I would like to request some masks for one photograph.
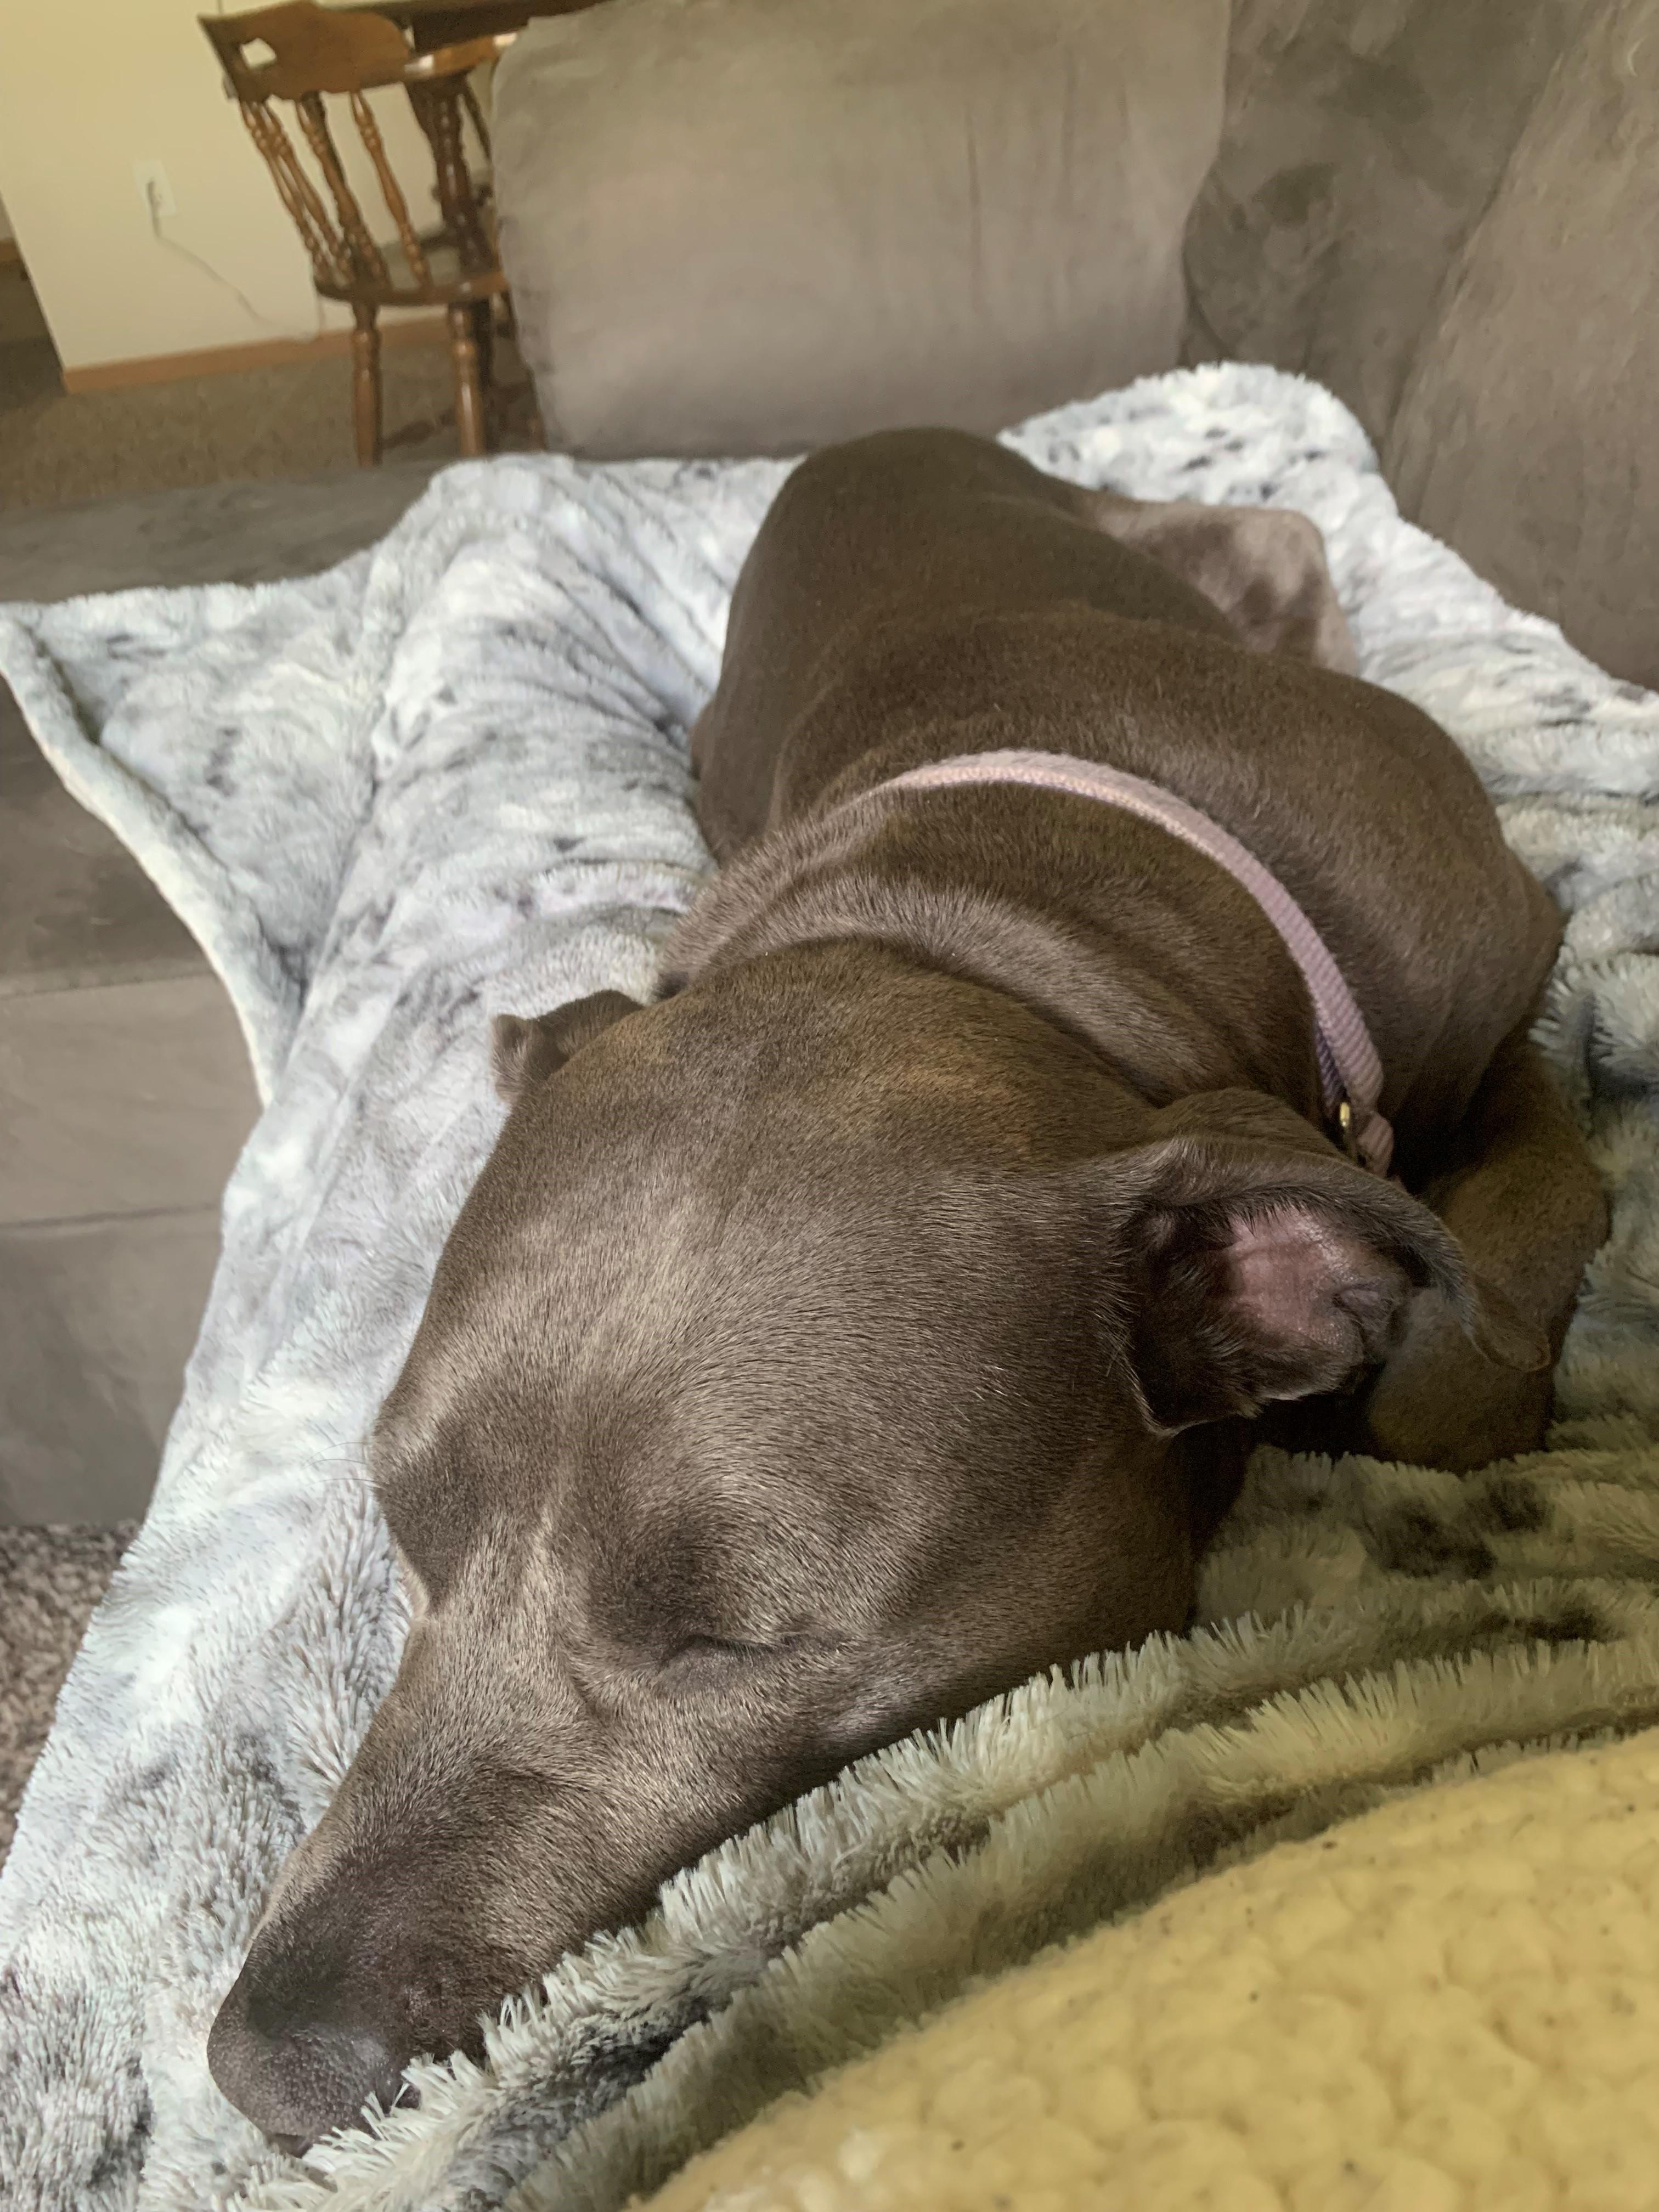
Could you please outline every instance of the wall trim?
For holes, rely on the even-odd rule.
[[[0,237],[0,269],[21,264],[22,259],[21,250],[15,237]]]
[[[338,329],[301,339],[278,339],[186,352],[98,362],[62,370],[64,390],[71,394],[154,384],[345,356],[349,352],[353,331]],[[447,319],[440,313],[383,324],[380,335],[384,344],[429,343],[447,338]]]

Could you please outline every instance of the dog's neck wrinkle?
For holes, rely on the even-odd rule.
[[[1228,987],[1218,990],[1214,973],[1218,949],[1173,891],[1139,878],[1129,944],[1121,911],[1108,935],[1100,889],[1055,877],[1047,912],[971,880],[932,883],[919,873],[884,876],[870,852],[884,823],[814,813],[764,837],[733,861],[678,926],[665,948],[657,994],[669,997],[704,978],[775,954],[860,940],[882,946],[927,969],[1003,994],[1091,1051],[1115,1077],[1156,1106],[1200,1091],[1238,1085],[1270,1092],[1322,1127],[1313,1011],[1303,981],[1276,930],[1248,898],[1226,941]],[[1249,987],[1239,989],[1240,965],[1249,969]]]

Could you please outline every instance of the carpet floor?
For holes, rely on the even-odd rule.
[[[50,1728],[59,1690],[92,1614],[137,1524],[128,1523],[110,1528],[0,1527],[0,1863],[9,1850],[23,1790]]]
[[[21,267],[0,266],[0,509],[49,507],[224,481],[302,478],[354,466],[349,362],[343,356],[111,391],[64,393],[51,337]],[[386,344],[382,354],[386,456],[391,460],[459,458],[449,352],[441,342]],[[500,340],[495,374],[505,401],[494,443],[498,450],[537,449],[542,442],[524,372],[512,343]]]

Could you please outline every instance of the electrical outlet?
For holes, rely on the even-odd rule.
[[[159,160],[151,159],[135,162],[133,173],[140,197],[147,215],[154,222],[177,216],[177,207],[164,166]]]

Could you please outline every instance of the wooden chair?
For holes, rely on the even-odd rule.
[[[517,33],[509,30],[416,56],[397,23],[371,12],[326,9],[307,0],[234,15],[198,18],[223,67],[228,86],[308,252],[319,295],[349,303],[353,310],[354,415],[358,464],[373,465],[380,459],[382,407],[378,313],[385,306],[443,306],[449,323],[460,447],[469,456],[485,452],[485,395],[490,379],[495,302],[507,292],[498,255],[489,186],[475,179],[465,155],[463,118],[469,121],[488,164],[490,142],[469,73],[505,49]],[[365,94],[371,88],[404,86],[434,156],[439,225],[418,231]],[[341,159],[324,102],[325,94],[344,95],[397,234],[394,241],[377,244]],[[290,101],[332,209],[301,159],[275,103]],[[262,42],[271,58],[251,60],[246,49]]]

